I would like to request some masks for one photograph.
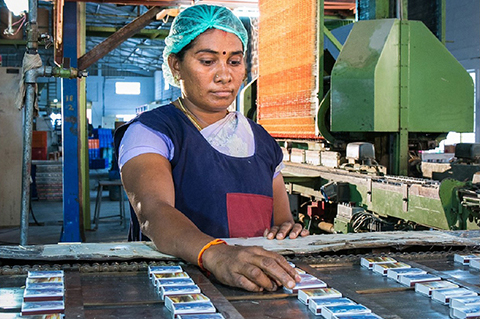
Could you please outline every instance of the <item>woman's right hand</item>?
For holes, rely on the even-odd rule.
[[[243,288],[243,289],[256,292],[265,290],[270,291],[274,291],[281,286],[292,288],[300,281],[300,277],[295,270],[289,264],[284,257],[276,253],[268,251],[258,246],[239,246],[217,245],[209,248],[203,253],[203,266],[209,271],[221,282],[227,285]]]

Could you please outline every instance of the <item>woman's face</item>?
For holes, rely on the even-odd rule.
[[[195,39],[191,48],[187,50],[182,61],[173,55],[170,55],[169,62],[173,73],[179,76],[183,97],[195,106],[205,111],[216,112],[224,110],[233,102],[241,85],[245,75],[245,68],[242,43],[238,37],[234,34],[216,29],[209,29],[200,35]]]

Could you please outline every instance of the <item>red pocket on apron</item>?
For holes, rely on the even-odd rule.
[[[227,204],[227,211],[229,231],[230,237],[252,237],[263,236],[264,229],[271,228],[273,212],[273,197],[255,194],[235,193],[228,193],[226,202]]]

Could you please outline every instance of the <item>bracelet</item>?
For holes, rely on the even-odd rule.
[[[200,251],[198,255],[198,265],[201,269],[205,271],[206,270],[203,266],[203,262],[202,257],[205,251],[210,247],[216,245],[223,244],[227,244],[224,240],[220,239],[214,239],[205,245]]]

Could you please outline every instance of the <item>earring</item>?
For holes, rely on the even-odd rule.
[[[175,84],[179,84],[179,76],[180,75],[177,74],[173,75],[173,76]]]

